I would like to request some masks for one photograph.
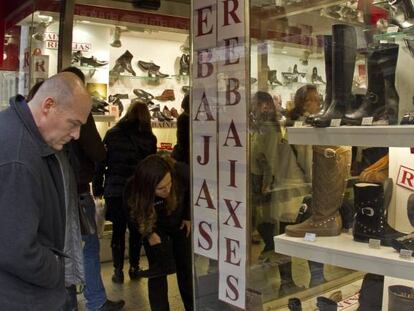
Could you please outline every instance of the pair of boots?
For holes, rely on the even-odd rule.
[[[112,254],[114,269],[114,273],[112,277],[112,282],[119,284],[124,283],[124,275],[123,271],[124,261],[124,254],[125,248],[121,246],[112,245]],[[134,248],[129,250],[130,266],[128,273],[131,280],[135,280],[141,277],[141,273],[142,271],[139,266],[139,255],[141,247],[140,245],[139,248]]]
[[[341,119],[341,123],[353,125],[361,125],[363,118],[372,116],[374,121],[384,121],[390,124],[397,124],[398,118],[398,108],[399,98],[395,86],[395,72],[397,63],[399,47],[398,44],[388,43],[379,44],[368,49],[368,89],[361,105],[356,111],[348,113],[354,101],[352,93],[352,87],[357,49],[357,44],[356,33],[354,27],[346,25],[338,24],[332,27],[333,36],[324,35],[325,68],[327,84],[325,100],[322,109],[318,114],[309,116],[306,121],[316,127],[328,127],[333,119]]]
[[[324,297],[317,297],[317,306],[319,311],[336,311],[338,306],[336,302],[328,298]],[[302,307],[301,302],[299,298],[290,298],[288,302],[288,307],[290,311],[303,311]]]

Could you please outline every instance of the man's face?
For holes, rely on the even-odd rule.
[[[50,98],[46,99],[44,105],[41,125],[39,129],[44,139],[49,146],[56,150],[61,150],[65,144],[74,139],[79,139],[80,129],[82,124],[86,123],[87,118],[90,111],[90,97],[85,95],[81,96],[79,95],[74,97],[71,105],[58,105],[54,98]]]

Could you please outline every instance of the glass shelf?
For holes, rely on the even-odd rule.
[[[169,76],[164,78],[160,77],[139,76],[127,75],[119,74],[121,75],[109,74],[110,78],[115,79],[121,78],[136,79],[142,79],[151,81],[155,81],[164,79],[181,78],[189,78],[189,75],[169,75]]]
[[[400,32],[389,32],[391,33],[376,34],[374,35],[374,39],[378,41],[383,40],[388,40],[392,39],[397,40],[403,40],[405,39],[410,40],[414,40],[414,34],[410,33]]]

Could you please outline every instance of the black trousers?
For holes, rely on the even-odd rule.
[[[141,236],[135,226],[127,220],[127,216],[123,207],[123,202],[122,197],[109,197],[104,199],[107,205],[107,219],[113,223],[111,244],[113,261],[113,265],[115,269],[122,270],[124,265],[125,239],[126,229],[128,226],[129,234],[129,262],[131,267],[138,267],[139,265],[140,252],[142,244]]]
[[[158,254],[155,252],[146,239],[143,241],[149,264],[149,268],[159,265],[158,260],[174,260],[175,262],[177,281],[181,297],[186,311],[192,311],[193,309],[192,267],[191,252],[191,238],[185,236],[185,230],[176,230],[169,233],[157,231],[162,241],[170,238],[171,247],[169,249],[169,254],[170,258],[159,258]],[[148,279],[148,290],[150,306],[152,311],[169,311],[167,275]]]

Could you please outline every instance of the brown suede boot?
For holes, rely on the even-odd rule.
[[[296,237],[304,237],[306,233],[314,233],[318,236],[334,236],[340,234],[342,227],[342,221],[339,211],[346,186],[346,181],[349,175],[351,159],[351,147],[341,146],[313,146],[313,164],[312,169],[313,173],[312,194],[312,204],[313,212],[311,217],[302,223],[295,225],[286,226],[286,235]]]

